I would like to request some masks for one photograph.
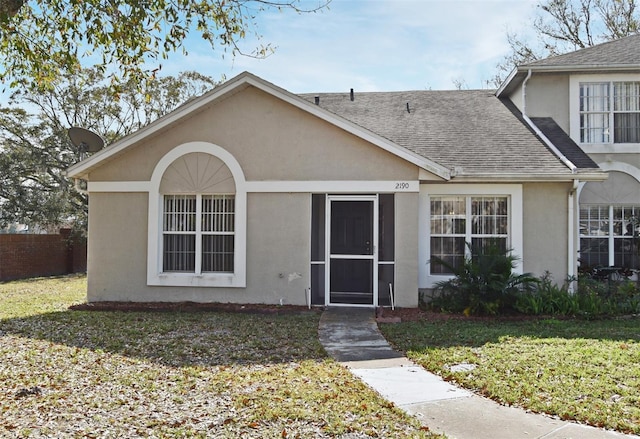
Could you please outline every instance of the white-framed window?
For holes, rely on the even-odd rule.
[[[181,287],[221,287],[246,288],[247,216],[247,187],[243,172],[235,157],[221,147],[207,142],[188,142],[172,149],[159,160],[153,172],[149,185],[149,193],[147,267],[147,285]]]
[[[430,196],[430,244],[431,256],[442,260],[454,267],[460,267],[472,249],[481,249],[491,244],[497,245],[505,250],[509,248],[509,198],[505,196]],[[431,260],[431,274],[452,274],[451,268]]]
[[[169,194],[163,196],[162,265],[162,272],[172,272],[200,274],[205,273],[230,273],[234,272],[235,198],[234,194],[213,194],[175,195]]]
[[[599,81],[595,82],[579,82],[579,141],[584,144],[629,143],[635,144],[640,143],[640,81]]]
[[[615,205],[581,204],[580,209],[580,260],[581,266],[586,268],[614,266],[621,268],[631,268],[636,269],[640,268],[640,205]]]

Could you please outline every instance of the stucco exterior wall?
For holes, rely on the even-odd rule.
[[[107,301],[178,302],[183,301],[237,303],[261,303],[306,305],[305,289],[310,286],[311,195],[307,193],[261,193],[248,195],[247,252],[247,288],[227,288],[146,286],[147,219],[148,195],[144,193],[95,193],[90,196],[91,210],[89,221],[90,230],[100,230],[100,233],[90,233],[88,285],[88,302]],[[396,307],[414,307],[418,305],[418,244],[415,231],[418,227],[418,193],[402,193],[396,195],[395,217],[396,225],[396,278],[395,289]]]
[[[146,269],[148,193],[92,193],[89,197],[89,213],[88,266],[87,270],[88,278],[87,298],[89,302],[110,300],[115,301],[126,301],[141,300],[138,295],[144,293],[146,286]]]
[[[601,154],[593,153],[589,155],[597,164],[601,165],[605,168],[615,163],[624,163],[629,165],[638,170],[640,170],[640,154],[626,153],[614,153],[616,154],[608,153]],[[633,173],[634,170],[630,169],[629,172]]]
[[[532,76],[526,85],[526,115],[530,117],[552,117],[555,121],[565,132],[570,133],[569,128],[570,124],[569,117],[569,76],[565,74],[539,74]]]
[[[88,230],[99,230],[100,233],[90,233],[88,285],[88,298],[90,302],[109,300],[114,301],[177,301],[259,303],[279,303],[305,305],[305,288],[309,287],[310,223],[310,194],[252,194],[248,198],[247,255],[247,288],[151,287],[146,285],[147,215],[148,195],[141,193],[97,193],[90,196],[91,210]]]
[[[421,262],[418,255],[419,249],[418,243],[419,199],[419,193],[400,193],[395,195],[395,266],[396,272],[395,295],[396,305],[400,307],[418,307],[418,266]]]
[[[158,160],[177,145],[192,141],[204,141],[213,143],[229,151],[241,165],[247,181],[292,180],[297,181],[418,179],[418,167],[378,148],[374,153],[369,143],[255,88],[250,87],[191,115],[188,119],[144,140],[140,144],[128,149],[126,153],[101,167],[90,174],[90,181],[148,181]]]
[[[556,283],[561,284],[567,278],[568,260],[568,197],[571,187],[570,183],[529,183],[523,185],[524,215],[523,233],[524,245],[524,255],[519,255],[522,259],[524,271],[540,276],[549,271]]]
[[[310,194],[270,193],[249,194],[247,202],[248,210],[247,241],[247,289],[239,295],[246,296],[245,302],[276,303],[306,305],[305,289],[310,287],[310,268],[311,206]]]

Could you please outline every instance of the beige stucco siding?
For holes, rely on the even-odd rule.
[[[310,287],[310,273],[311,199],[309,194],[267,193],[265,194],[249,194],[247,202],[248,207],[247,292],[242,294],[247,296],[251,302],[268,303],[279,303],[301,305],[306,305],[305,289]]]
[[[640,154],[626,153],[604,153],[602,154],[594,153],[589,156],[597,163],[605,167],[614,163],[625,163],[639,170],[640,170]],[[614,146],[610,149],[615,149],[615,144]]]
[[[90,233],[88,287],[88,301],[159,301],[176,302],[183,301],[237,303],[279,303],[297,305],[306,305],[305,289],[310,286],[310,239],[311,229],[310,194],[272,193],[249,194],[247,202],[248,209],[247,238],[247,288],[160,287],[146,286],[147,214],[148,196],[142,193],[97,193],[91,195],[90,231],[100,229],[100,233]],[[418,195],[414,193],[396,194],[396,266],[396,280],[395,289],[396,305],[402,307],[415,307],[418,303],[417,284],[418,246],[415,232],[418,226]]]
[[[141,142],[119,157],[90,173],[90,181],[148,181],[158,160],[174,147],[190,141],[204,141],[213,143],[227,150],[239,161],[247,181],[276,180],[374,180],[419,179],[417,167],[349,133],[251,86],[226,99],[219,101]]]
[[[566,183],[531,183],[523,185],[523,210],[524,222],[523,226],[524,254],[520,255],[522,259],[524,271],[533,273],[538,276],[543,275],[546,271],[550,271],[556,283],[561,283],[567,278],[568,256],[567,250],[568,236],[568,195],[572,185]]]
[[[309,285],[310,225],[310,194],[251,194],[248,201],[247,254],[247,288],[151,287],[146,285],[147,216],[148,194],[136,193],[98,193],[90,195],[91,200],[88,287],[88,300],[92,302],[105,300],[130,301],[184,301],[258,303],[282,303],[305,305],[305,290]],[[91,233],[97,229],[101,233]]]
[[[569,106],[570,102],[569,91],[569,76],[565,74],[542,74],[532,76],[526,86],[526,114],[530,117],[551,117],[565,132],[569,133]]]
[[[395,256],[396,280],[395,289],[396,305],[400,307],[418,307],[418,266],[419,262],[418,249],[419,193],[402,193],[395,195]]]
[[[146,268],[148,197],[147,193],[92,193],[89,197],[88,286],[88,301],[121,300],[141,300],[137,295],[146,289]]]

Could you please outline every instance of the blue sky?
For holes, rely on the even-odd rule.
[[[197,38],[191,37],[187,42],[188,56],[174,54],[163,62],[162,74],[174,74],[184,70],[195,70],[218,79],[223,75],[230,78],[246,70],[294,93],[348,91],[351,87],[358,91],[376,91],[442,89],[455,89],[455,82],[462,82],[465,88],[487,88],[487,82],[494,74],[496,65],[509,51],[506,35],[508,30],[523,33],[530,30],[537,0],[333,0],[329,9],[319,13],[298,15],[290,11],[280,12],[272,11],[259,14],[259,29],[264,41],[276,46],[276,52],[266,59],[259,60],[241,56],[222,56]],[[241,44],[248,52],[257,43],[250,37]],[[303,5],[317,5],[317,0],[303,0]]]

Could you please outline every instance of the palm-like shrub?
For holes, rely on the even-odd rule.
[[[476,247],[467,242],[470,255],[465,258],[463,264],[457,267],[437,257],[432,258],[431,262],[443,265],[453,273],[453,278],[436,284],[430,306],[442,311],[453,312],[462,312],[475,315],[480,314],[494,315],[513,311],[519,293],[524,290],[529,290],[539,282],[537,278],[529,273],[517,274],[513,272],[518,257],[512,255],[510,250],[504,248],[498,242],[491,242],[480,247]]]

